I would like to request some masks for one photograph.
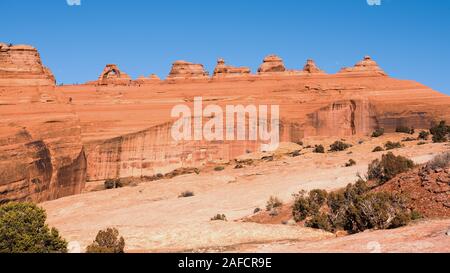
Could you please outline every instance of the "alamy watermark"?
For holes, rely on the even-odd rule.
[[[70,6],[80,6],[81,4],[81,0],[66,0],[66,3]]]
[[[193,110],[187,105],[183,104],[177,105],[171,110],[171,117],[179,119],[173,124],[171,132],[172,138],[176,141],[257,141],[261,143],[261,151],[273,151],[278,148],[280,139],[280,109],[279,105],[226,105],[224,109],[220,105],[211,104],[204,107],[202,97],[194,97]]]
[[[368,5],[373,6],[380,6],[382,4],[382,0],[366,0]]]

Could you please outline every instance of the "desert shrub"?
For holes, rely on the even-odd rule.
[[[408,137],[403,139],[402,138],[402,142],[410,142],[418,140],[417,139],[410,137]]]
[[[391,150],[401,148],[404,146],[399,142],[395,142],[389,141],[384,144],[386,145],[384,145],[386,150]]]
[[[419,134],[418,138],[421,140],[428,140],[428,139],[430,135],[430,133],[426,131],[421,131]]]
[[[438,124],[433,126],[430,130],[431,134],[433,135],[432,139],[434,143],[440,143],[447,142],[448,138],[448,136],[450,133],[450,126],[447,126],[445,121],[442,121]]]
[[[304,144],[304,142],[303,141],[299,141],[295,143],[298,145],[301,146],[305,145]]]
[[[295,151],[291,153],[290,154],[291,157],[297,157],[301,155],[301,152],[298,150]]]
[[[387,154],[382,156],[381,160],[375,160],[369,165],[368,170],[368,179],[375,180],[381,184],[385,183],[399,174],[408,171],[414,167],[413,161],[405,157],[401,156],[396,156],[390,152]]]
[[[104,183],[105,190],[106,189],[114,189],[123,187],[123,185],[120,179],[107,179]]]
[[[345,167],[349,167],[353,166],[357,164],[355,160],[351,159],[345,164]]]
[[[416,144],[419,146],[426,145],[427,143],[428,142],[421,141]]]
[[[414,128],[411,128],[407,126],[397,126],[396,131],[398,133],[414,134],[415,132]]]
[[[114,228],[107,228],[109,229],[99,231],[95,239],[92,244],[87,247],[86,252],[89,253],[124,253],[125,241],[123,237],[119,237],[119,231]]]
[[[341,141],[337,141],[331,145],[330,146],[330,150],[331,152],[335,152],[344,151],[351,147],[352,147],[352,145],[345,143]]]
[[[64,239],[60,237],[59,232],[54,228],[50,229],[45,223],[47,216],[45,211],[34,204],[28,203],[13,203],[4,204],[0,206],[0,253],[67,253],[67,243]]]
[[[256,214],[262,211],[261,210],[260,208],[259,208],[255,208],[253,213]]]
[[[218,214],[210,219],[212,220],[210,221],[227,221],[227,218],[225,214]]]
[[[372,151],[373,152],[381,152],[385,150],[380,146],[375,147]]]
[[[190,191],[184,191],[186,192],[182,192],[179,196],[179,198],[184,198],[193,197],[195,195],[194,192]]]
[[[293,207],[293,217],[296,222],[304,221],[308,216],[312,216],[318,214],[321,208],[326,202],[328,195],[327,191],[321,190],[311,190],[308,195],[303,191],[296,195]]]
[[[385,131],[384,128],[378,128],[372,133],[372,137],[375,138],[379,137],[383,135],[384,135]]]
[[[280,207],[283,205],[282,201],[276,197],[271,196],[266,205],[266,210],[269,211],[271,211]]]
[[[325,149],[323,145],[316,145],[313,151],[315,153],[325,153]]]
[[[331,232],[331,231],[335,230],[334,229],[331,223],[327,214],[325,213],[318,213],[314,215],[313,215],[311,219],[310,219],[305,222],[305,226],[308,227],[316,229],[319,229]]]
[[[225,167],[223,166],[218,166],[213,169],[218,172],[221,171],[225,170]]]
[[[435,170],[438,169],[444,169],[450,166],[450,152],[446,152],[436,156],[431,160],[427,163],[427,168]]]
[[[378,193],[369,193],[363,196],[356,202],[355,211],[357,214],[354,230],[363,231],[367,229],[385,229],[396,228],[407,225],[411,218],[406,205],[406,199],[401,195],[382,192]]]

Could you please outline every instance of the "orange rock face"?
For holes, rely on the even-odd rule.
[[[55,90],[54,78],[50,70],[42,66],[39,55],[34,48],[27,46],[6,46],[1,43],[0,57],[0,202],[29,200],[38,202],[80,193],[84,187],[86,179],[86,159],[81,139],[79,120],[64,96]]]
[[[183,61],[176,61],[173,65],[170,73],[168,77],[168,79],[203,79],[208,77],[208,72],[205,70],[203,65],[199,64],[194,64],[189,62]]]
[[[39,53],[35,48],[25,45],[11,45],[0,43],[0,86],[16,86],[39,85],[46,85],[50,86],[55,85],[55,79],[51,71],[42,65]]]
[[[257,75],[251,75],[247,69],[230,67],[220,60],[213,79],[208,79],[208,74],[202,65],[179,61],[175,63],[167,80],[161,82],[154,76],[133,81],[114,65],[108,65],[96,85],[45,87],[36,85],[25,88],[0,87],[1,134],[0,138],[1,164],[0,196],[5,200],[25,199],[46,200],[80,192],[85,181],[100,181],[111,178],[141,177],[167,173],[177,168],[202,166],[213,161],[226,162],[246,153],[258,151],[261,143],[257,141],[174,141],[171,135],[171,126],[176,119],[171,117],[172,107],[182,104],[192,108],[195,97],[203,97],[204,106],[214,104],[224,108],[228,105],[278,105],[280,109],[280,141],[285,142],[296,142],[312,137],[352,138],[370,135],[375,128],[385,128],[386,132],[394,132],[397,126],[402,125],[418,128],[429,128],[432,121],[444,119],[450,121],[450,98],[416,82],[393,79],[385,75],[375,62],[367,57],[353,68],[344,70],[336,75],[329,75],[320,70],[313,61],[308,61],[303,71],[287,71],[279,57],[270,56],[265,59]],[[9,65],[1,65],[0,71],[4,71]],[[227,77],[230,75],[247,75],[244,77]],[[45,78],[48,73],[42,72],[41,77]],[[224,75],[221,80],[217,80],[218,75]],[[31,68],[19,67],[19,71]],[[31,83],[24,78],[24,84]]]

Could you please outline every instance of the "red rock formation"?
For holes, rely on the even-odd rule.
[[[161,81],[159,77],[155,74],[151,74],[149,77],[141,76],[133,82],[139,85],[151,84],[158,83]]]
[[[398,80],[388,77],[373,77],[381,74],[380,69],[371,59],[367,58],[352,69],[333,75],[323,74],[311,60],[299,74],[286,70],[281,59],[275,56],[268,56],[259,71],[262,76],[250,76],[235,80],[226,77],[219,81],[169,81],[173,79],[207,79],[207,73],[202,65],[179,61],[174,64],[168,81],[138,87],[115,66],[111,65],[106,68],[99,81],[112,85],[101,88],[94,86],[58,86],[55,93],[52,88],[16,89],[10,88],[0,89],[0,107],[2,128],[0,138],[0,149],[4,157],[3,178],[0,190],[9,199],[25,199],[44,200],[79,192],[84,175],[91,181],[130,176],[137,177],[169,172],[176,168],[196,166],[216,160],[230,160],[249,151],[258,151],[260,143],[250,141],[174,142],[170,133],[170,124],[174,121],[170,116],[172,107],[179,104],[191,105],[194,97],[203,96],[205,104],[230,105],[280,105],[281,141],[296,142],[308,137],[326,136],[335,138],[370,135],[374,128],[381,127],[392,133],[399,124],[419,128],[429,128],[431,121],[442,119],[450,120],[450,98],[415,82]],[[229,67],[220,60],[216,75],[230,73]],[[36,195],[33,182],[37,176],[43,185]],[[61,181],[72,181],[61,191]],[[85,161],[82,144],[86,153],[87,168],[84,172]],[[68,106],[62,103],[70,101],[74,111]],[[231,72],[247,72],[244,68],[238,71],[233,68]],[[36,168],[26,169],[33,161]],[[79,125],[81,129],[82,145],[79,139]],[[43,145],[26,144],[42,141]],[[115,85],[123,82],[128,84],[120,86]],[[20,133],[24,127],[27,133]],[[55,94],[66,96],[58,98]],[[50,171],[48,162],[52,162]]]
[[[226,65],[224,60],[220,58],[217,62],[217,65],[214,71],[214,77],[216,78],[227,77],[240,76],[245,75],[249,75],[251,72],[250,68],[246,67],[235,67],[227,65]]]
[[[358,63],[353,67],[349,68],[343,68],[339,73],[361,74],[371,74],[375,75],[386,76],[386,74],[370,56],[365,56],[363,60]]]
[[[84,187],[86,174],[86,160],[81,139],[79,119],[67,103],[67,99],[59,92],[55,92],[54,78],[49,69],[42,66],[38,52],[30,46],[7,46],[0,44],[0,82],[3,87],[0,88],[0,203],[8,201],[21,200],[28,200],[38,202],[80,193]]]
[[[209,74],[208,73],[204,68],[204,66],[200,64],[194,64],[189,62],[183,61],[176,61],[173,65],[170,74],[169,73],[168,79],[203,79],[207,78]]]
[[[282,59],[279,57],[275,55],[270,55],[266,57],[265,57],[263,61],[263,63],[258,70],[259,74],[276,73],[281,72],[285,72],[286,70]]]
[[[315,63],[314,60],[310,59],[308,59],[306,64],[305,65],[303,69],[303,72],[305,72],[309,74],[325,74],[325,72],[319,69]]]
[[[0,43],[0,86],[23,86],[46,85],[51,86],[55,85],[55,78],[49,69],[43,66],[38,51],[33,47],[25,45],[11,45]]]
[[[108,64],[104,69],[98,80],[98,84],[101,85],[130,85],[132,81],[129,75],[128,75],[120,70],[117,65],[113,64]]]

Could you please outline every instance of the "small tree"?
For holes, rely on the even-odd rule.
[[[385,183],[399,174],[408,171],[414,167],[414,162],[411,160],[402,156],[396,156],[390,152],[387,154],[382,156],[381,160],[375,160],[369,165],[368,170],[368,178],[378,181],[381,184]]]
[[[433,140],[434,143],[440,143],[447,142],[448,138],[448,136],[450,133],[450,126],[448,126],[446,125],[446,121],[442,121],[438,124],[433,126],[430,130],[430,131],[433,136],[432,140]]]
[[[86,252],[89,253],[124,253],[125,243],[123,236],[119,238],[119,233],[117,229],[113,228],[109,228],[105,230],[99,231],[95,239],[92,244],[88,246]]]
[[[38,207],[34,204],[28,203],[13,203],[15,202],[0,206],[0,253],[67,253],[67,243],[64,239],[60,237],[59,232],[54,228],[50,229],[45,223],[47,217],[44,209]]]

